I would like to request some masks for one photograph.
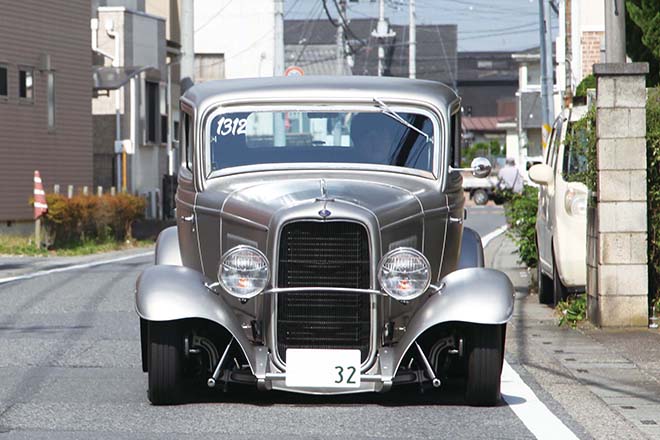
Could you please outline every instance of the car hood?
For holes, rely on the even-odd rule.
[[[341,203],[363,208],[374,214],[381,229],[403,219],[423,214],[424,209],[421,201],[410,188],[376,181],[353,178],[291,178],[286,180],[259,182],[236,189],[227,195],[221,209],[222,213],[246,219],[252,222],[268,227],[274,215],[282,210],[308,205],[317,205],[319,219],[326,215],[331,216],[333,207]]]

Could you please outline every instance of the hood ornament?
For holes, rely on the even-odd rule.
[[[324,219],[331,215],[331,211],[327,210],[327,202],[333,202],[335,199],[328,197],[327,190],[327,185],[325,179],[320,179],[320,184],[321,196],[315,199],[318,202],[324,202],[323,208],[317,213]]]

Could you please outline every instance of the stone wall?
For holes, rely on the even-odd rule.
[[[589,232],[588,257],[590,261],[588,275],[588,304],[589,318],[595,323],[602,326],[646,326],[648,319],[647,213],[646,194],[646,123],[645,112],[646,98],[645,75],[648,71],[648,65],[644,63],[626,64],[596,64],[593,69],[597,79],[597,160],[596,166],[598,175],[596,204],[589,212]]]

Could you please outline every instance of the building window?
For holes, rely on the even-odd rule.
[[[225,79],[225,67],[224,54],[219,54],[205,53],[203,54],[195,54],[194,63],[194,75],[195,83],[203,82],[212,80]]]
[[[158,142],[157,136],[158,132],[159,114],[159,84],[154,82],[145,82],[146,88],[146,127],[147,143],[154,143]]]
[[[168,133],[169,129],[168,125],[167,108],[167,89],[163,84],[160,88],[160,103],[159,107],[160,115],[160,143],[166,143],[168,139]]]
[[[19,70],[19,98],[30,101],[34,100],[33,99],[33,93],[34,88],[33,79],[33,70],[30,68],[21,67]]]
[[[47,74],[47,110],[48,130],[54,130],[55,126],[55,85],[54,72],[50,71]]]
[[[8,96],[8,75],[7,77],[8,70],[6,65],[0,65],[0,98],[7,98]]]

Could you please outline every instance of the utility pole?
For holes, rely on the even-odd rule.
[[[284,0],[274,0],[274,48],[273,71],[273,76],[283,76],[284,72],[284,55],[283,24]],[[286,146],[286,137],[284,116],[284,112],[275,112],[273,120],[273,125],[274,145],[278,147]]]
[[[409,0],[409,78],[413,79],[416,78],[416,21],[415,0]]]
[[[336,75],[343,75],[344,71],[345,59],[345,35],[344,22],[346,15],[346,0],[339,0],[339,12],[338,10],[340,16],[337,22],[336,35]]]
[[[625,21],[625,0],[605,0],[605,61],[608,63],[626,63],[626,58]]]
[[[182,81],[187,78],[189,82],[194,82],[194,17],[193,0],[182,0],[181,5],[181,42],[182,46],[181,50],[180,73],[180,80]]]
[[[572,71],[573,67],[572,60],[572,0],[565,0],[564,6],[565,40],[564,71],[565,69],[565,89],[564,102],[566,108],[571,105],[573,96],[572,87]]]
[[[379,18],[376,29],[372,32],[372,36],[379,40],[378,55],[378,76],[382,76],[384,72],[384,68],[385,50],[383,44],[385,39],[393,37],[397,34],[389,30],[389,23],[385,19],[385,9],[384,0],[379,0]]]
[[[549,136],[554,115],[553,90],[553,60],[551,34],[550,0],[539,0],[540,40],[541,81],[542,115],[542,141],[543,151],[545,152],[547,138]]]
[[[274,0],[274,55],[273,76],[282,76],[284,73],[284,52],[283,29],[284,0]]]

